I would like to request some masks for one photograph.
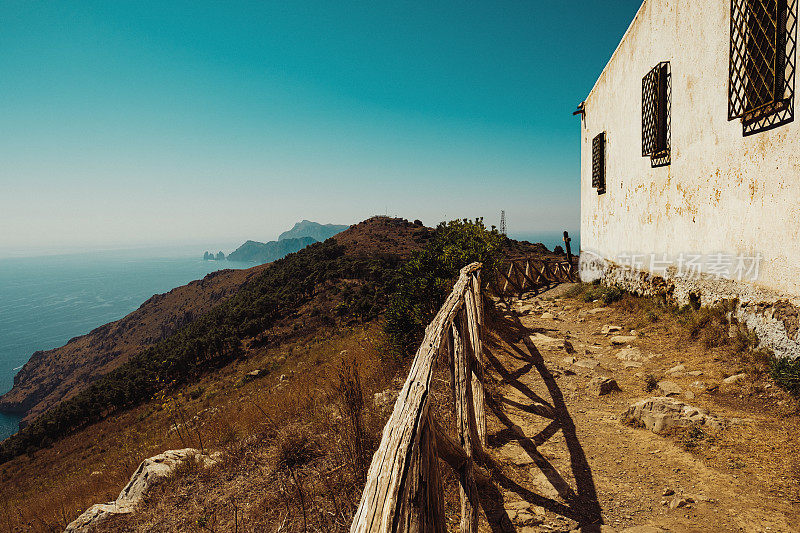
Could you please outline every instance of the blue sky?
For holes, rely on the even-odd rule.
[[[590,89],[637,10],[640,0],[573,2],[530,1],[214,2],[44,2],[0,1],[0,250],[240,242],[246,239],[268,240],[301,219],[351,224],[375,214],[387,213],[432,224],[445,219],[480,216],[497,225],[501,208],[506,210],[511,234],[579,228],[579,121],[570,114]]]

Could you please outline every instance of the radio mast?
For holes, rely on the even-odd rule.
[[[505,236],[507,232],[506,227],[506,220],[505,211],[501,209],[500,229],[500,233]]]

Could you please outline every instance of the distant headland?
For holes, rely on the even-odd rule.
[[[280,234],[277,241],[261,242],[248,240],[227,256],[228,261],[242,262],[265,263],[274,261],[300,250],[311,244],[324,241],[342,231],[348,229],[350,225],[322,224],[307,220],[303,220],[294,225],[291,229]],[[206,251],[202,259],[219,261],[227,259],[225,255],[221,250],[216,254]]]

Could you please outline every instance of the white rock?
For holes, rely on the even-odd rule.
[[[153,486],[171,474],[181,462],[190,457],[196,457],[205,466],[210,466],[218,461],[219,454],[209,455],[200,455],[199,450],[190,448],[175,450],[169,450],[163,453],[144,460],[133,474],[128,483],[115,501],[104,504],[95,504],[67,526],[65,532],[84,532],[88,531],[101,521],[114,514],[123,514],[132,512],[136,506]]]
[[[546,498],[555,499],[559,499],[559,493],[544,473],[540,470],[533,476],[532,483],[537,489],[535,492]]]
[[[636,336],[628,335],[620,335],[616,336],[612,336],[610,339],[611,345],[623,345],[628,344],[634,342],[637,338]]]
[[[549,312],[543,312],[541,316],[542,319],[555,319],[555,315]]]
[[[603,326],[601,330],[601,334],[606,335],[610,334],[611,333],[620,332],[622,328],[620,326],[612,325],[608,325],[608,324]]]
[[[686,367],[682,364],[680,364],[673,367],[666,371],[667,374],[682,373],[686,371]]]
[[[529,336],[529,339],[535,344],[551,344],[558,343],[560,344],[564,342],[560,339],[559,339],[542,334],[537,332]]]
[[[648,359],[639,348],[633,347],[627,347],[629,348],[624,348],[617,352],[616,357],[623,361],[644,361]]]
[[[742,373],[734,375],[724,378],[723,381],[726,384],[730,384],[735,383],[746,377],[746,373]]]
[[[664,380],[658,382],[658,388],[662,396],[676,396],[682,394],[682,388],[673,382]]]
[[[583,368],[592,369],[596,368],[599,364],[598,360],[587,358],[577,360],[573,363],[574,365]]]
[[[610,310],[610,308],[606,307],[598,307],[586,311],[587,314],[591,314],[591,315],[603,313],[611,311]]]
[[[651,397],[632,404],[622,415],[621,420],[627,423],[635,422],[656,433],[661,432],[671,427],[705,426],[714,429],[721,429],[724,424],[721,420],[705,411],[675,399],[666,397]]]

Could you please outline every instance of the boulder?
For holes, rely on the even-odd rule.
[[[93,526],[104,520],[112,515],[128,513],[132,512],[133,509],[118,507],[114,501],[106,504],[94,504],[66,527],[65,533],[72,532],[85,532],[90,531]]]
[[[195,458],[205,467],[211,466],[218,461],[219,453],[211,456],[200,454],[199,450],[190,448],[175,450],[169,450],[161,454],[146,459],[141,463],[115,501],[104,504],[96,504],[88,509],[66,527],[65,532],[85,532],[90,530],[101,521],[115,514],[123,514],[132,512],[148,491],[161,480],[173,473],[179,464],[190,457]]]
[[[601,330],[601,334],[606,335],[610,334],[611,333],[621,332],[622,327],[614,325],[608,325],[608,324],[603,326]]]
[[[649,359],[639,348],[633,347],[628,347],[620,350],[616,355],[617,358],[622,361],[645,361]]]
[[[610,308],[606,307],[596,307],[585,312],[592,315],[608,312],[610,311]]]
[[[529,336],[529,338],[535,345],[546,344],[560,344],[564,342],[560,339],[548,336],[538,332],[537,332]]]
[[[694,499],[690,497],[684,497],[676,496],[669,503],[669,509],[675,509],[687,506],[689,504],[694,503]]]
[[[662,396],[678,396],[683,392],[682,388],[673,382],[664,380],[658,382],[658,389]]]
[[[555,315],[549,312],[544,312],[541,316],[542,319],[554,319],[556,318]]]
[[[592,379],[587,386],[587,389],[598,396],[609,394],[612,392],[621,390],[616,381],[610,377],[600,376]]]
[[[635,341],[638,337],[631,335],[619,335],[610,337],[610,341],[612,345],[623,345],[631,343]]]
[[[521,315],[526,315],[530,314],[536,309],[533,305],[520,303],[516,307],[517,312]]]
[[[588,369],[592,369],[596,368],[599,364],[597,360],[589,358],[577,359],[573,364],[579,367]]]
[[[622,413],[621,419],[624,423],[638,425],[656,433],[662,432],[672,427],[680,427],[701,426],[716,430],[724,427],[723,421],[704,410],[697,408],[675,399],[661,396],[648,398],[632,404],[626,411]]]

